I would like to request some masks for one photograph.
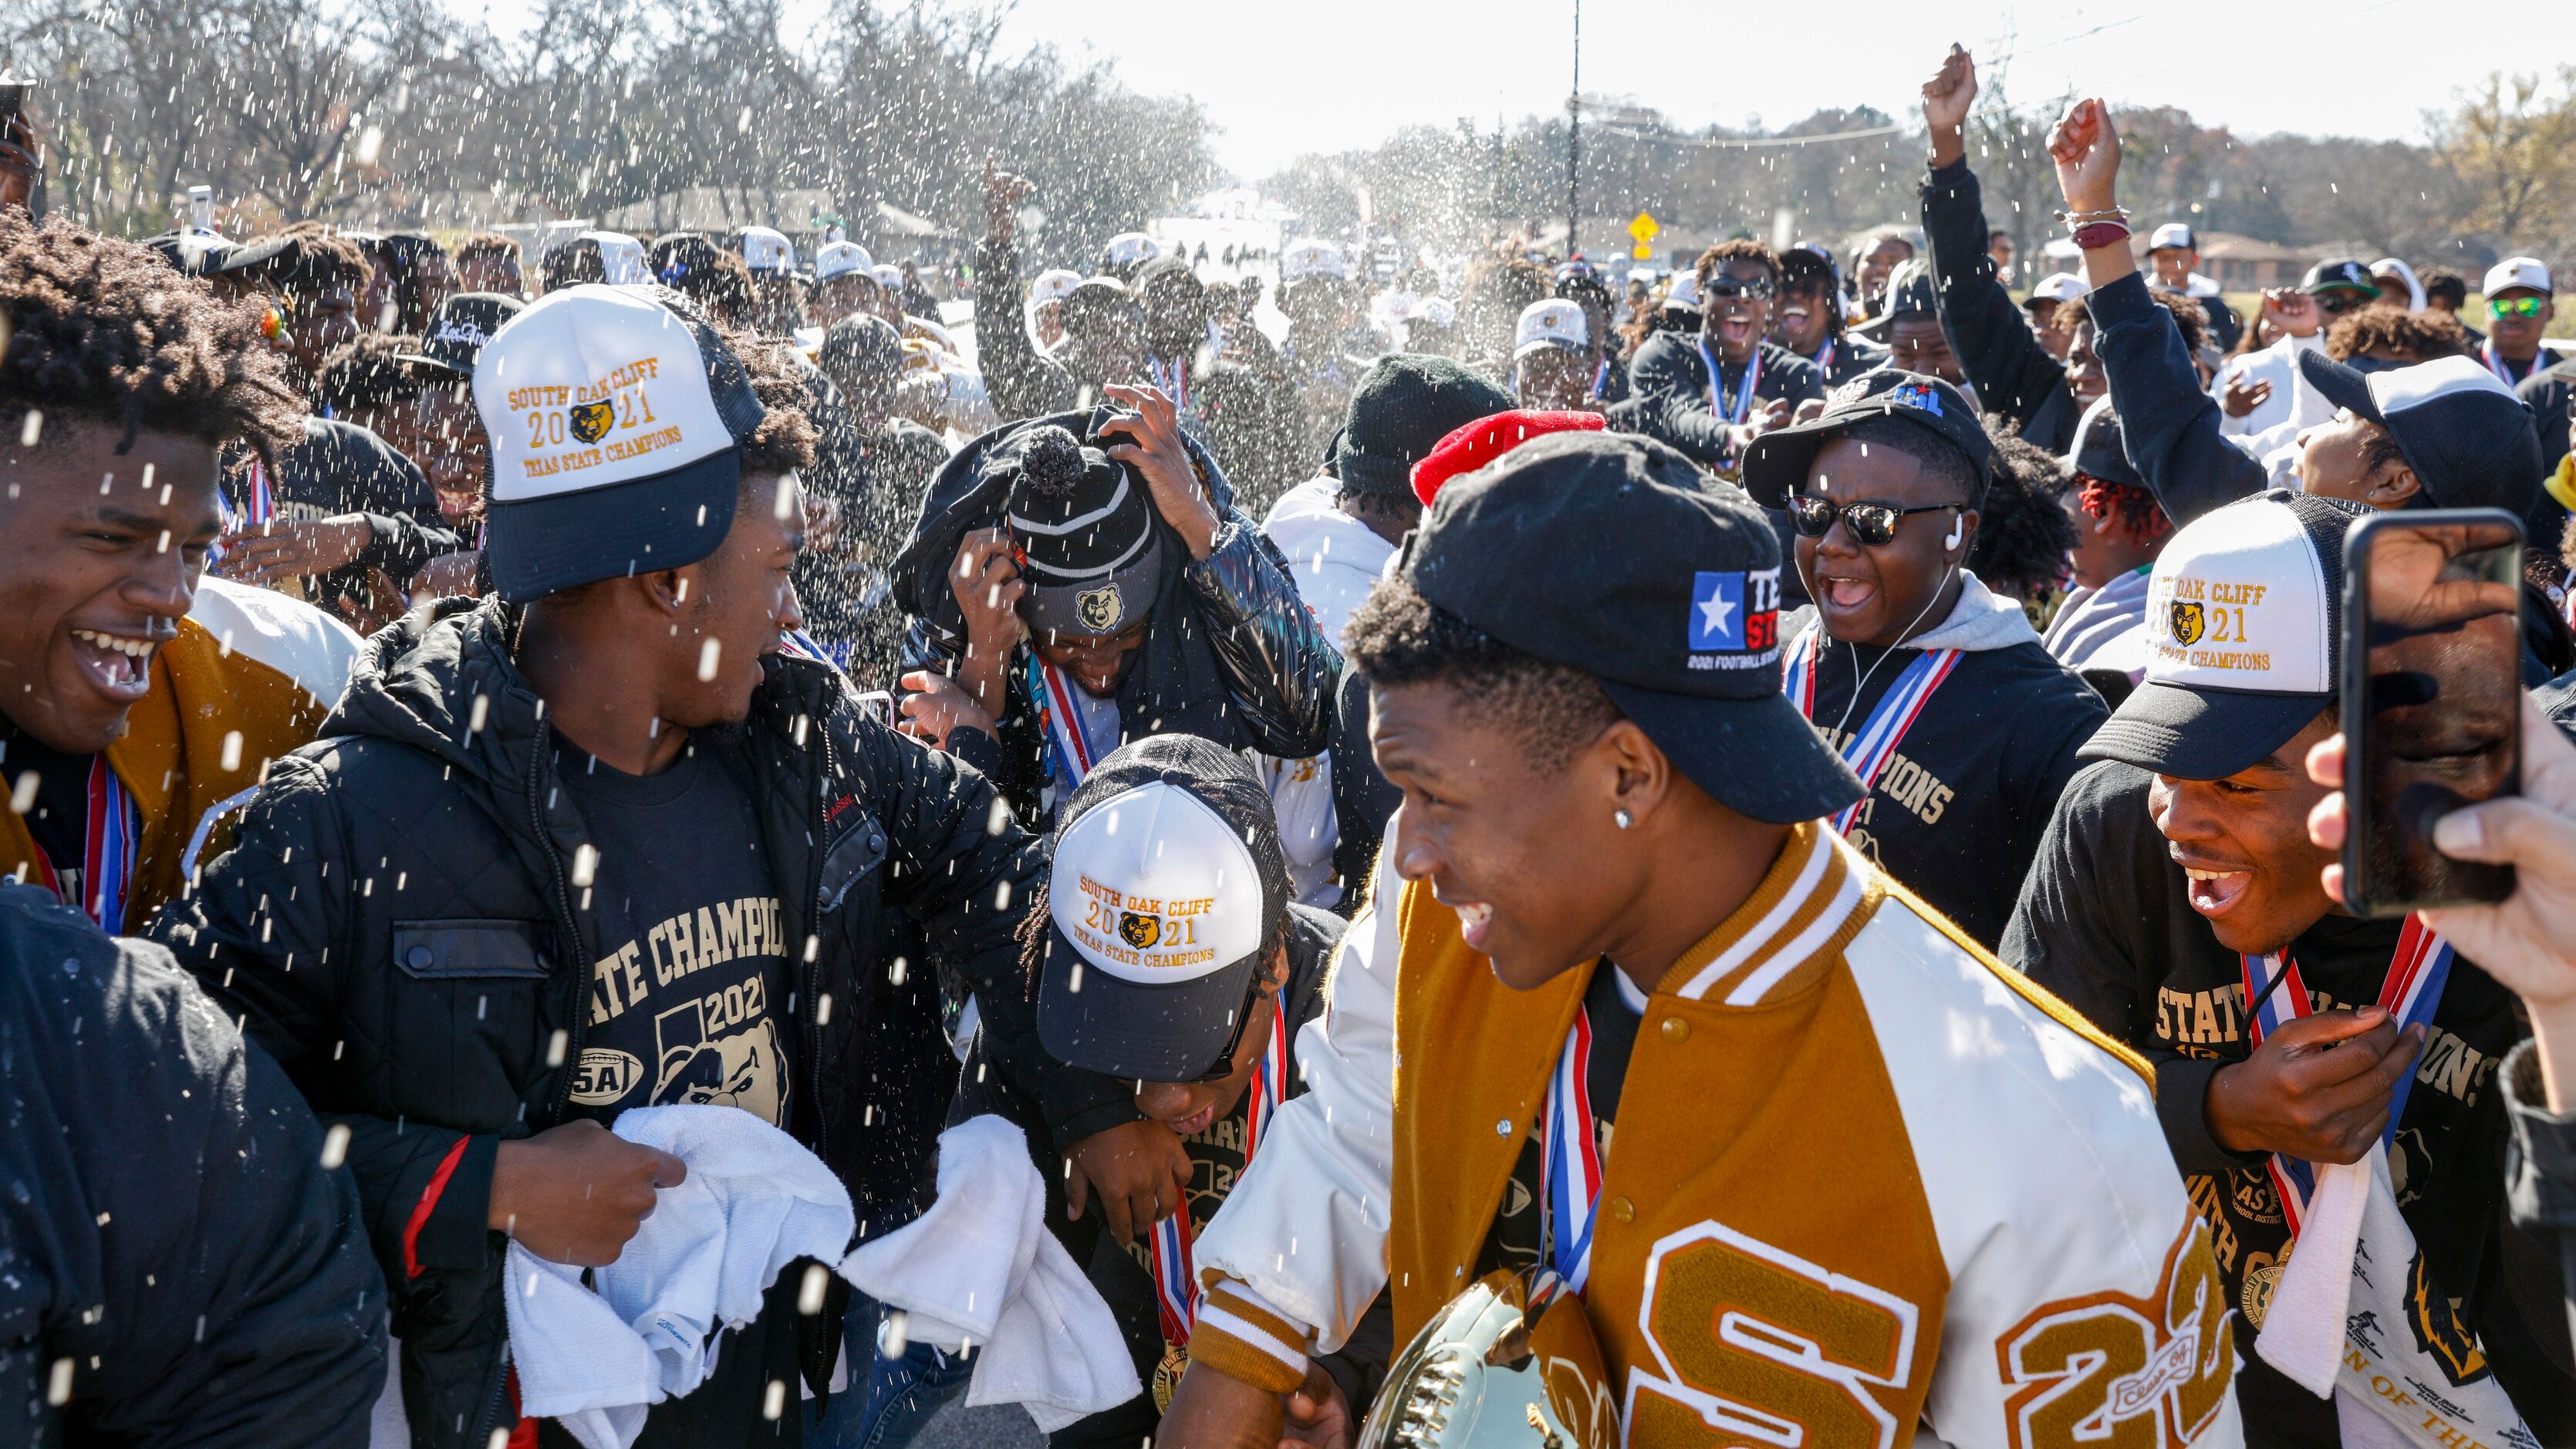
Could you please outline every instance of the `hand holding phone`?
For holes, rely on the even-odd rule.
[[[2341,894],[2349,910],[2366,917],[2506,898],[2515,887],[2512,867],[2457,859],[2435,848],[2435,822],[2458,808],[2519,793],[2521,731],[2520,522],[2501,510],[2411,510],[2366,518],[2347,534],[2341,714],[2347,743]]]

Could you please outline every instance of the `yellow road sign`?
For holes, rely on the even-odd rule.
[[[1651,242],[1662,228],[1649,212],[1641,211],[1628,227],[1628,234],[1642,246]]]
[[[1632,259],[1640,261],[1648,261],[1652,260],[1654,253],[1652,246],[1641,243],[1632,249]]]

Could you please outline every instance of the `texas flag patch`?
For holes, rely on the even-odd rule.
[[[1698,571],[1695,575],[1688,626],[1688,648],[1692,653],[1765,651],[1775,647],[1777,627],[1778,569],[1754,571]]]

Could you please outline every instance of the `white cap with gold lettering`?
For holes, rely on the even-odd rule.
[[[696,562],[715,550],[730,529],[740,477],[739,442],[757,429],[764,415],[742,364],[710,327],[676,314],[642,291],[588,283],[551,293],[520,312],[494,334],[475,360],[473,391],[489,440],[491,491],[483,542],[497,590],[509,602],[523,602],[597,580]]]
[[[2117,759],[2167,776],[2200,780],[2223,779],[2265,758],[2313,721],[2336,697],[2340,650],[2343,534],[2367,506],[2275,489],[2209,512],[2174,533],[2152,567],[2144,621],[2147,659],[2144,680],[2079,753],[2084,757]]]

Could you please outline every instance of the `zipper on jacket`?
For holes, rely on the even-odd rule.
[[[810,806],[814,842],[811,886],[814,908],[807,935],[816,944],[809,958],[803,943],[799,943],[799,975],[807,1025],[806,1074],[816,1119],[815,1147],[818,1155],[829,1139],[824,1100],[819,1090],[823,1029],[820,1019],[819,958],[824,931],[823,872],[827,849],[822,804],[837,778],[836,758],[827,717],[812,715],[822,745],[823,775]]]
[[[532,823],[545,849],[565,944],[579,954],[581,939],[568,888],[563,862],[547,827],[541,793],[551,732],[551,723],[540,714],[537,724],[528,787]],[[573,1011],[565,1028],[566,1046],[562,1059],[551,1068],[560,1076],[549,1105],[547,1126],[560,1125],[577,1072],[573,1069],[586,1037],[586,1012],[583,1008],[583,993],[576,987]]]
[[[492,1385],[486,1405],[461,1449],[487,1449],[500,1426],[499,1420],[506,1407],[510,1360],[506,1335],[489,1373]],[[508,1292],[506,1266],[504,1270],[504,1293]],[[394,1365],[391,1370],[398,1375],[400,1366]]]

